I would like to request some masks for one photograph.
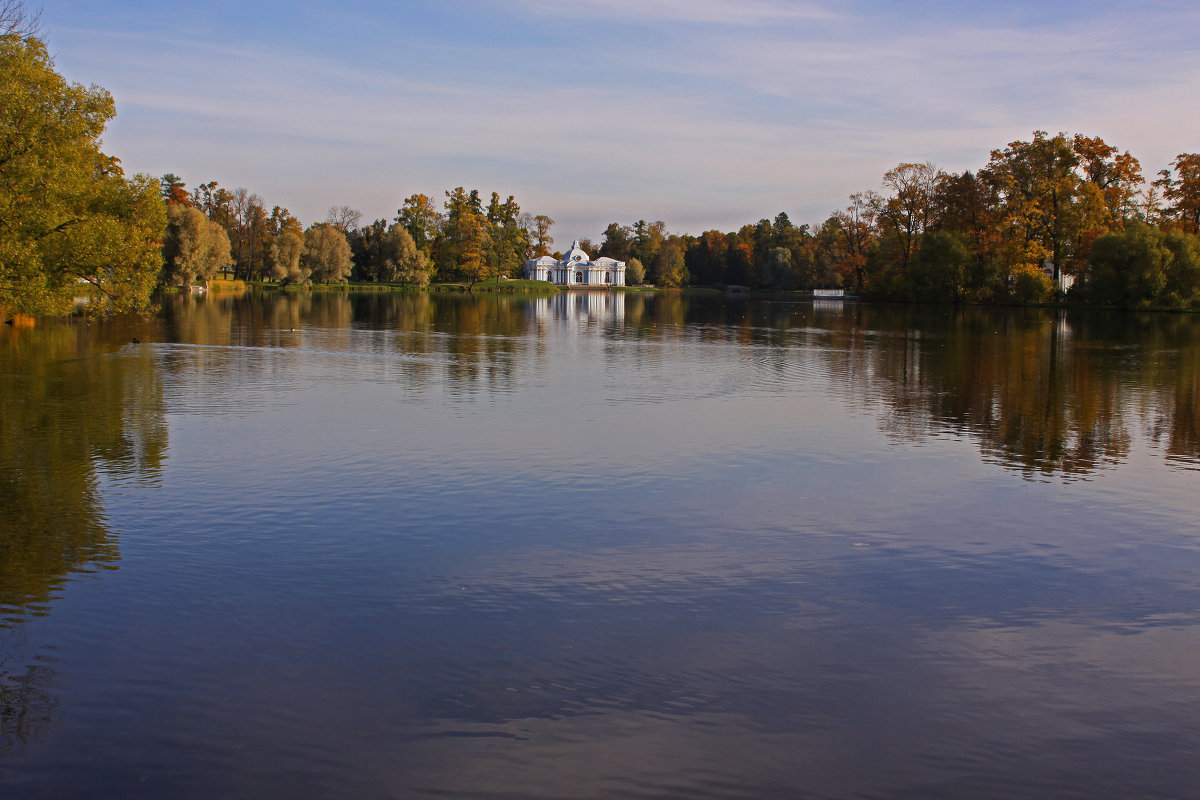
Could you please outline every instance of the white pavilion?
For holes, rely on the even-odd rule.
[[[525,264],[525,275],[527,279],[548,281],[557,285],[574,286],[618,286],[625,285],[626,263],[605,256],[592,261],[587,253],[581,249],[579,241],[575,239],[570,250],[561,261],[557,260],[550,256],[527,260]]]

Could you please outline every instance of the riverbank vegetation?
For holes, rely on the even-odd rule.
[[[324,220],[306,227],[289,210],[243,188],[229,190],[212,181],[191,188],[175,174],[126,177],[118,161],[100,151],[100,135],[116,111],[111,97],[104,89],[67,83],[55,70],[36,23],[16,0],[0,0],[0,306],[15,314],[62,314],[83,294],[94,308],[112,311],[145,309],[156,286],[182,287],[219,278],[281,286],[359,285],[529,291],[522,278],[525,259],[555,254],[552,217],[524,212],[512,195],[455,187],[440,200],[419,192],[404,199],[393,218],[364,223],[360,211],[335,205]],[[947,172],[928,162],[903,163],[883,174],[879,189],[851,194],[847,205],[816,225],[796,224],[784,213],[730,230],[676,235],[663,221],[608,224],[600,241],[580,240],[585,251],[627,262],[627,283],[781,290],[841,288],[865,298],[941,302],[1034,303],[1063,300],[1122,307],[1194,308],[1200,305],[1200,154],[1182,153],[1148,182],[1136,157],[1096,136],[1035,131],[1030,139],[998,147],[977,171]]]

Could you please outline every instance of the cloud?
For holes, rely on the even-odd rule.
[[[519,0],[520,4],[532,12],[550,16],[601,19],[626,23],[655,23],[662,22],[749,26],[757,26],[771,23],[830,19],[837,18],[837,14],[815,3],[779,2],[772,0],[742,0],[736,3],[725,0],[575,0],[571,3],[557,0]]]
[[[422,26],[419,19],[380,23],[380,47],[344,44],[320,49],[256,29],[239,38],[160,30],[154,37],[111,28],[55,29],[55,37],[74,78],[112,89],[120,112],[105,141],[129,168],[246,186],[312,220],[334,202],[360,206],[368,217],[390,215],[403,196],[465,185],[515,194],[526,210],[549,214],[581,235],[597,235],[608,221],[662,218],[675,230],[731,229],[784,209],[796,220],[818,223],[850,193],[876,187],[883,172],[900,161],[927,160],[953,170],[982,167],[990,150],[1040,128],[1098,134],[1141,157],[1149,172],[1194,145],[1185,138],[1200,113],[1184,100],[1200,76],[1200,55],[1186,43],[1197,18],[1153,9],[1123,25],[1110,11],[1055,25],[994,24],[974,15],[948,20],[883,16],[884,10],[837,18],[818,7],[754,0],[747,3],[604,0],[565,4],[520,0],[516,20],[530,31],[525,38]],[[539,22],[553,18],[555,28],[604,45],[605,58],[576,58],[543,49]],[[657,43],[621,34],[629,24],[645,26]],[[484,3],[476,8],[485,22],[501,6]]]

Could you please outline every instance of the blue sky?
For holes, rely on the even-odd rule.
[[[105,148],[132,172],[177,173],[190,185],[213,179],[230,188],[243,186],[311,223],[333,205],[354,205],[369,219],[393,216],[403,198],[418,191],[437,197],[457,185],[515,195],[524,210],[554,217],[556,240],[598,235],[609,221],[665,220],[672,233],[730,230],[784,210],[796,221],[818,224],[853,192],[877,188],[883,171],[903,161],[930,161],[952,172],[984,165],[991,150],[1040,129],[1095,134],[1137,156],[1149,177],[1179,153],[1200,150],[1200,5],[1193,2],[784,2],[777,0],[469,0],[429,3],[347,0],[341,3],[46,0],[43,24],[59,70],[75,82],[100,84],[114,94],[119,114],[105,135]]]

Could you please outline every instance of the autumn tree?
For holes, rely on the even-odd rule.
[[[477,191],[467,192],[464,187],[458,187],[452,191],[447,191],[445,204],[446,214],[443,232],[437,243],[435,258],[438,271],[447,276],[456,275],[466,280],[470,290],[478,282],[492,276],[492,265],[488,260],[489,234],[489,222],[480,209]]]
[[[186,190],[183,180],[172,173],[166,173],[160,180],[162,196],[164,201],[169,205],[178,205],[188,207],[193,205],[192,199]]]
[[[231,242],[235,265],[235,277],[251,281],[264,267],[270,243],[267,214],[262,197],[243,188],[238,188],[228,195],[227,207],[219,209],[225,213],[214,217],[225,226]]]
[[[938,172],[932,163],[903,163],[884,174],[882,183],[885,190],[889,195],[879,198],[875,213],[879,225],[884,228],[895,238],[899,262],[897,266],[901,275],[906,275],[909,262],[919,246],[920,238],[930,223],[934,207],[933,203]]]
[[[212,219],[220,224],[224,224],[223,220],[216,219],[215,211],[217,204],[216,195],[219,185],[215,180],[198,185],[193,191],[191,197],[193,206],[200,208]]]
[[[268,222],[268,231],[273,236],[277,236],[287,231],[303,234],[303,227],[299,220],[286,209],[280,206],[276,205],[272,209]]]
[[[1178,155],[1172,163],[1172,169],[1160,170],[1159,177],[1154,183],[1161,192],[1166,205],[1165,212],[1166,218],[1189,234],[1200,234],[1200,153],[1184,153]]]
[[[1120,227],[1125,221],[1136,217],[1139,196],[1144,180],[1140,162],[1127,151],[1123,152],[1099,138],[1075,134],[1072,141],[1072,147],[1079,159],[1083,180],[1097,191],[1104,207],[1104,222],[1107,228]]]
[[[833,221],[842,242],[836,266],[842,274],[848,276],[855,289],[861,293],[865,283],[867,257],[874,234],[875,209],[879,206],[872,192],[851,194],[849,198],[850,203],[845,209],[834,214]]]
[[[752,246],[742,237],[731,237],[727,256],[726,279],[730,285],[749,286],[755,267],[755,261]]]
[[[409,233],[418,249],[429,255],[432,252],[435,240],[438,236],[444,220],[441,213],[435,208],[432,199],[423,194],[414,194],[404,200],[402,207],[397,212],[395,222],[403,226]]]
[[[1064,133],[1051,137],[1044,131],[1035,131],[1032,142],[1016,141],[1003,150],[994,150],[982,176],[996,189],[1003,204],[1006,238],[1037,244],[1053,264],[1053,278],[1057,282],[1065,265],[1073,258],[1082,230],[1091,227],[1086,204],[1080,202],[1082,180],[1076,171],[1081,159]]]
[[[90,283],[109,310],[139,309],[146,305],[161,267],[160,243],[166,216],[157,180],[142,176],[126,179],[117,160],[100,152],[100,135],[116,111],[111,96],[103,89],[67,83],[55,70],[44,43],[32,35],[37,27],[19,4],[0,6],[0,30],[9,31],[0,36],[0,305],[29,313],[60,313],[69,309],[79,281]]]
[[[533,227],[531,234],[533,244],[532,257],[537,258],[551,254],[554,240],[550,233],[551,228],[556,222],[547,215],[538,215],[533,218]]]

